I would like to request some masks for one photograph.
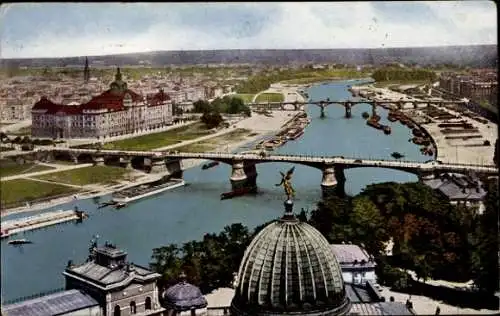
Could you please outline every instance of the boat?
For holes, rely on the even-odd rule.
[[[118,203],[115,205],[115,209],[120,209],[126,207],[127,205],[126,203],[120,202],[122,203]]]
[[[118,204],[117,203],[113,201],[109,201],[107,202],[99,203],[98,208],[99,209],[109,206],[114,205]]]
[[[400,159],[400,158],[404,157],[404,155],[398,152],[393,152],[391,155],[392,157],[396,159]]]
[[[118,191],[112,194],[112,201],[115,203],[127,203],[141,199],[150,196],[185,185],[184,179],[171,179],[166,182],[160,183],[161,180],[149,183],[139,185],[131,187]]]
[[[242,187],[244,188],[239,188],[229,192],[222,193],[220,197],[222,199],[220,200],[230,199],[238,196],[242,196],[249,193],[255,192],[257,188],[255,187]]]
[[[394,116],[390,115],[389,114],[388,119],[389,121],[394,122],[398,120],[398,118]]]
[[[10,240],[7,244],[14,245],[31,244],[32,242],[26,239],[13,239],[15,240]]]
[[[391,133],[391,127],[386,125],[384,127],[383,125],[383,130],[386,135],[392,134]]]
[[[202,166],[202,169],[205,170],[216,166],[220,164],[218,163],[220,162],[214,161],[207,163]]]
[[[367,125],[371,126],[377,129],[382,129],[382,125],[376,121],[375,121],[371,119],[367,120]]]
[[[368,119],[369,117],[369,113],[368,112],[364,112],[363,111],[362,116],[364,119]]]

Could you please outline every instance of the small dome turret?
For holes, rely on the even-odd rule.
[[[207,302],[205,298],[198,287],[195,286],[186,282],[186,277],[183,272],[180,276],[180,282],[168,288],[163,294],[163,305],[168,309],[176,311],[185,311],[195,309],[201,309],[207,307]]]

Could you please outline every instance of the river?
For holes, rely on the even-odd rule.
[[[230,190],[230,167],[223,164],[207,170],[196,167],[184,172],[185,181],[190,185],[137,202],[119,210],[108,208],[98,210],[92,199],[73,202],[44,210],[71,209],[75,206],[90,213],[90,218],[79,224],[69,223],[25,233],[24,237],[35,243],[18,247],[7,245],[7,240],[1,240],[2,265],[1,270],[2,300],[9,300],[59,288],[64,286],[63,271],[69,259],[78,264],[86,259],[90,240],[94,234],[100,235],[100,242],[109,241],[126,250],[130,261],[147,267],[153,248],[172,243],[180,243],[195,239],[200,240],[205,233],[221,231],[224,226],[239,222],[251,228],[282,215],[284,194],[282,188],[274,187],[280,180],[279,170],[285,171],[293,165],[280,162],[257,165],[259,193],[255,198],[250,196],[221,201],[219,197],[220,193]],[[395,151],[404,153],[407,160],[424,161],[430,159],[420,154],[419,147],[407,140],[412,137],[411,130],[399,123],[387,122],[387,110],[379,108],[381,123],[390,125],[393,133],[389,135],[366,125],[361,113],[372,109],[369,104],[360,104],[353,107],[351,119],[345,119],[343,107],[336,105],[326,107],[326,118],[320,118],[320,108],[312,104],[306,109],[312,121],[301,138],[287,143],[275,152],[287,154],[336,155],[350,157],[392,159],[390,154]],[[402,182],[417,181],[417,176],[399,171],[380,168],[359,168],[346,171],[346,192],[351,195],[358,194],[367,184],[390,181]],[[293,182],[296,190],[295,209],[298,213],[301,208],[312,209],[321,197],[321,171],[314,168],[296,165]],[[353,81],[339,81],[312,86],[308,91],[310,98],[316,100],[329,98],[335,100],[352,98],[346,87]],[[2,219],[11,219],[22,215],[16,214]],[[109,197],[105,196],[100,199],[106,201]]]

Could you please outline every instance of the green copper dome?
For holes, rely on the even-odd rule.
[[[288,200],[285,204],[286,213],[281,219],[266,226],[253,240],[246,250],[239,269],[237,287],[232,303],[232,313],[236,315],[278,315],[289,314],[312,315],[344,315],[350,310],[350,303],[346,295],[340,266],[328,242],[321,233],[312,226],[296,219],[291,210],[293,204]]]

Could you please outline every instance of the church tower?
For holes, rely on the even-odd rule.
[[[87,83],[89,82],[90,77],[90,73],[88,61],[88,60],[87,56],[85,59],[84,76],[84,82]]]

